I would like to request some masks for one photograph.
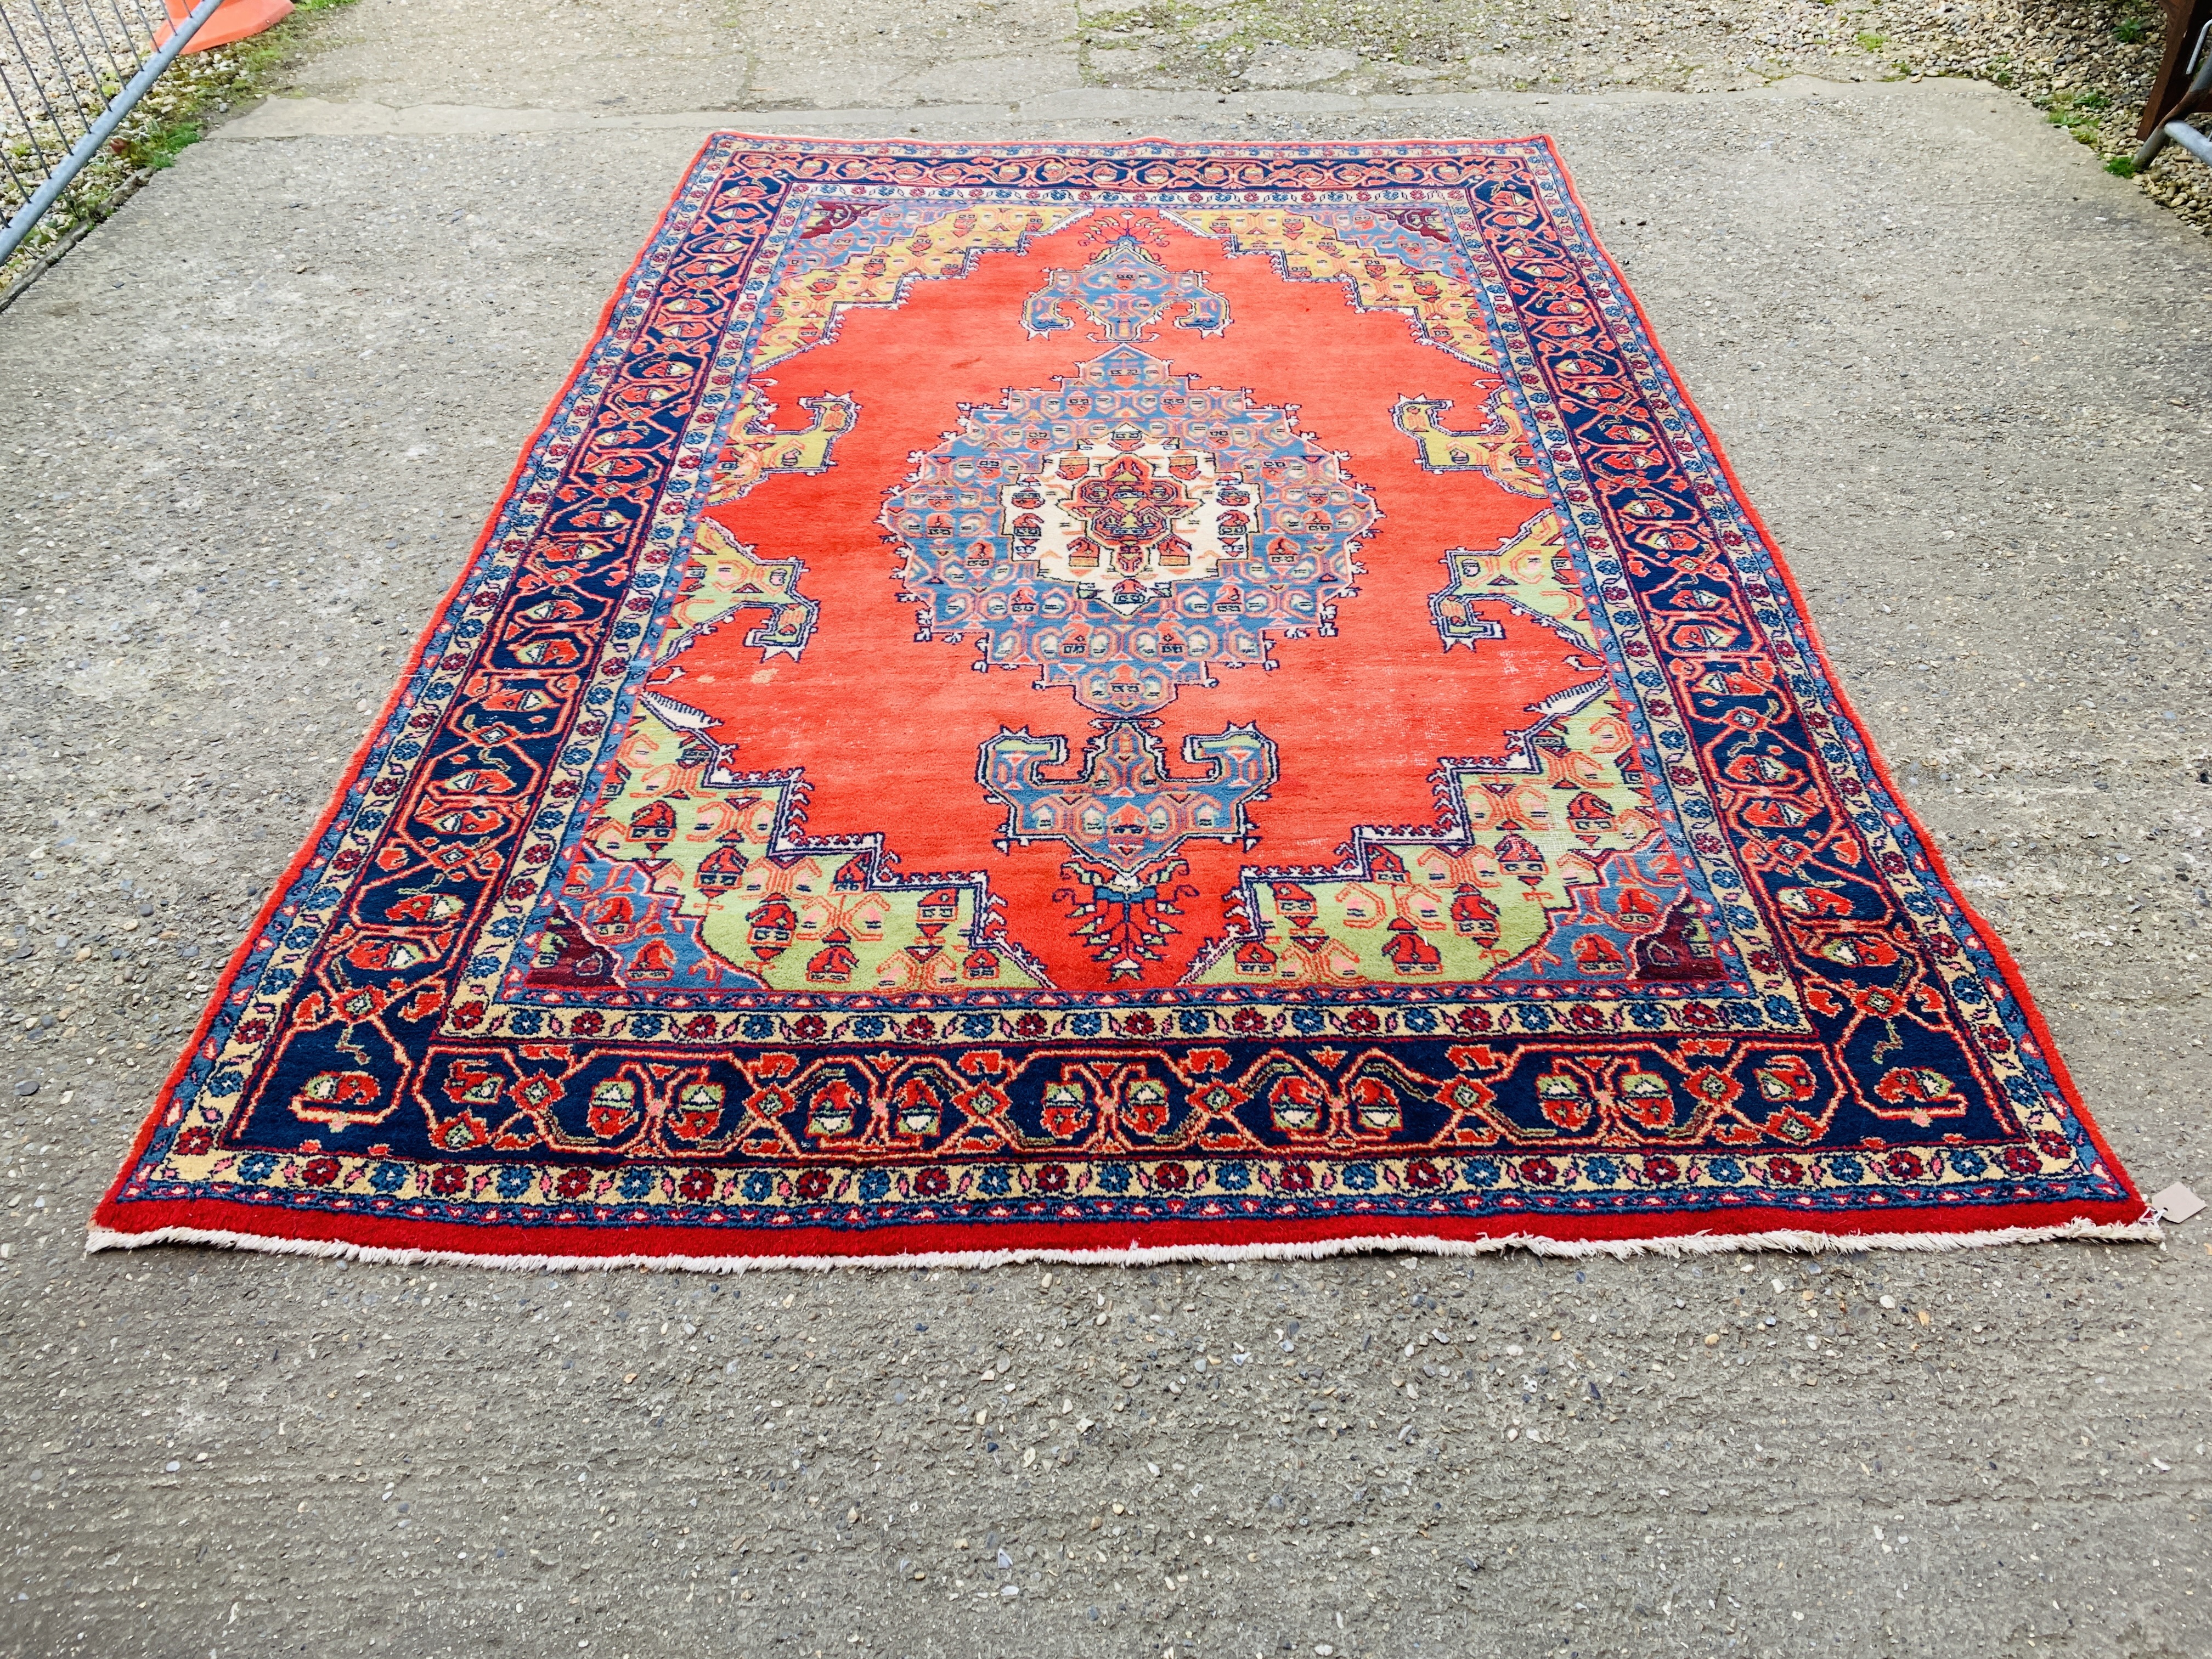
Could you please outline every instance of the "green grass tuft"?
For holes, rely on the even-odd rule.
[[[192,118],[169,119],[129,141],[118,140],[113,147],[117,154],[131,167],[156,172],[173,166],[183,150],[205,136],[199,123]]]

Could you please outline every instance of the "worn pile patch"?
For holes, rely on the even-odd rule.
[[[244,946],[96,1222],[95,1245],[173,1240],[580,1262],[1319,1250],[1354,1245],[1599,1248],[2142,1233],[2144,1206],[2081,1109],[2003,950],[1961,901],[1832,684],[1790,580],[1542,142],[1249,146],[891,144],[719,136],[705,147],[556,405],[346,787]]]

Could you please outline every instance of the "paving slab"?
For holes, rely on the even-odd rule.
[[[2212,714],[2205,605],[2212,252],[2014,100],[1965,82],[1661,100],[1453,97],[1357,107],[1170,103],[887,108],[857,92],[817,111],[765,111],[708,87],[694,101],[528,131],[426,63],[418,83],[263,114],[193,149],[0,318],[0,846],[13,878],[0,898],[0,1651],[33,1655],[2192,1655],[2209,1648],[2212,1236],[2200,1218],[2155,1245],[1587,1261],[1369,1257],[1200,1267],[701,1275],[413,1269],[179,1249],[82,1256],[85,1221],[232,942],[313,818],[705,125],[946,136],[1557,136],[1592,213],[1796,568],[1841,677],[1963,881],[2016,950],[2093,1109],[2144,1189],[2212,1180],[2204,1042]]]

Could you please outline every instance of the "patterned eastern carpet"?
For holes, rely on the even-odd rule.
[[[95,1223],[96,1246],[183,1239],[540,1262],[1299,1252],[1336,1248],[1948,1242],[2063,1231],[2140,1236],[2145,1207],[2086,1117],[2002,946],[1965,905],[1830,679],[1789,577],[1590,230],[1548,143],[957,147],[719,136],[706,146],[615,301],[345,787],[239,954]]]

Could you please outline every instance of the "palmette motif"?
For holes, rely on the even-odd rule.
[[[2135,1220],[2142,1206],[2072,1100],[2010,971],[1946,882],[1832,690],[1780,570],[1540,142],[1275,148],[876,146],[720,137],[702,155],[552,416],[349,788],[242,954],[99,1221],[120,1234],[172,1228],[491,1254],[748,1255],[1216,1245],[1387,1236],[1646,1238],[1757,1226],[1866,1233]],[[1517,698],[1484,752],[1425,757],[1434,811],[1417,823],[1368,823],[1349,802],[1333,856],[1285,859],[1270,837],[1316,765],[1272,688],[1311,673],[1358,606],[1395,500],[1286,404],[1188,370],[1185,355],[1269,324],[1243,287],[1246,271],[1401,322],[1433,361],[1432,382],[1372,387],[1373,423],[1421,473],[1492,493],[1493,530],[1434,549],[1420,599],[1361,622],[1428,654],[1437,697],[1516,664]],[[912,621],[903,650],[1005,697],[966,774],[940,780],[994,816],[962,866],[908,871],[896,821],[811,832],[806,757],[765,765],[731,666],[766,701],[813,664],[853,582],[891,583]],[[1030,267],[1000,314],[1008,337],[1064,365],[939,415],[941,440],[895,460],[866,511],[803,546],[746,543],[723,516],[860,465],[889,388],[770,395],[859,317],[912,310],[919,284],[981,284],[1007,260]],[[1340,715],[1343,744],[1388,741],[1389,703]],[[1256,719],[1206,708],[1249,684]]]

